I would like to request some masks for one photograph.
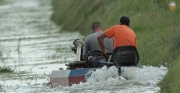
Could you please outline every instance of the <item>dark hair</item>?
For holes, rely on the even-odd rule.
[[[92,30],[96,30],[94,29],[101,27],[101,23],[99,22],[93,22],[92,25]]]
[[[126,16],[122,16],[120,19],[120,23],[123,25],[125,25],[129,26],[130,22],[130,19]]]

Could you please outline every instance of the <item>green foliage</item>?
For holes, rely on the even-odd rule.
[[[180,57],[177,58],[177,59],[172,62],[173,63],[169,65],[169,69],[168,73],[165,77],[164,81],[160,83],[160,87],[162,88],[162,93],[179,93],[180,89],[179,87],[180,85],[180,78],[179,80],[180,75],[179,70],[180,64],[179,63]]]
[[[180,33],[178,32],[177,34],[176,32],[173,38],[173,40],[174,48],[179,49],[180,47]]]
[[[90,25],[91,27],[92,22],[97,21],[101,22],[105,30],[106,29],[115,24],[119,24],[119,20],[121,16],[125,15],[130,17],[131,21],[131,28],[136,32],[138,43],[138,50],[141,58],[140,60],[140,64],[145,65],[150,65],[157,66],[167,64],[169,71],[165,79],[160,85],[163,93],[177,93],[179,90],[178,86],[180,85],[180,80],[178,80],[180,76],[178,72],[180,64],[178,60],[180,57],[180,29],[179,27],[180,23],[180,5],[179,7],[180,1],[178,0],[174,0],[177,5],[176,11],[170,11],[168,5],[171,0],[74,0],[76,1],[68,0],[52,0],[52,4],[54,7],[54,13],[51,18],[54,22],[62,27],[62,29],[70,31],[77,31],[84,35],[88,35],[91,31]]]
[[[0,73],[11,73],[15,71],[13,70],[9,67],[0,67]]]

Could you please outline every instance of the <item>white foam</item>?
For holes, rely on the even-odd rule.
[[[78,84],[75,84],[69,87],[67,86],[68,87],[61,86],[53,88],[45,86],[37,88],[32,88],[24,90],[23,92],[25,91],[28,93],[36,92],[37,93],[42,93],[46,92],[51,93],[49,92],[57,93],[55,92],[62,93],[76,93],[74,92],[83,93],[126,93],[155,93],[159,91],[160,91],[160,89],[157,84],[161,81],[162,81],[164,77],[167,73],[168,69],[166,67],[162,66],[158,67],[148,66],[143,66],[142,68],[134,67],[124,67],[122,68],[122,72],[120,76],[118,74],[118,69],[114,66],[109,68],[105,67],[100,68],[102,69],[98,69],[95,71],[93,71],[91,77],[87,79],[87,82]],[[18,92],[21,90],[17,90]]]
[[[92,74],[90,78],[88,78],[86,83],[74,84],[73,86],[69,87],[64,87],[60,86],[55,89],[62,92],[64,91],[73,92],[84,92],[89,93],[93,92],[104,93],[116,92],[121,93],[151,93],[158,92],[160,89],[157,85],[163,78],[167,73],[168,69],[167,68],[162,66],[161,67],[145,66],[141,67],[143,68],[133,67],[123,67],[122,70],[121,76],[118,75],[118,70],[115,66],[109,68],[109,69],[105,67],[102,68],[92,72]]]
[[[98,69],[92,73],[90,78],[87,79],[87,82],[92,83],[92,84],[98,82],[103,82],[109,79],[118,77],[118,69],[114,67],[112,67],[108,69],[108,68],[104,66],[105,67],[103,67],[100,69]]]
[[[127,79],[132,81],[136,81],[143,84],[156,84],[160,82],[158,81],[161,81],[166,74],[168,70],[166,67],[162,66],[161,65],[158,69],[158,67],[148,66],[143,66],[143,68],[131,67],[127,68],[129,67],[123,68],[122,75],[123,77]]]

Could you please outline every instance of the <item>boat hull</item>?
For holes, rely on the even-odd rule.
[[[60,86],[58,85],[65,86],[70,86],[74,84],[79,84],[81,82],[86,82],[86,78],[88,78],[91,74],[92,71],[96,69],[94,68],[79,68],[81,69],[67,70],[58,70],[52,71],[51,75],[50,76],[50,83],[54,86]]]

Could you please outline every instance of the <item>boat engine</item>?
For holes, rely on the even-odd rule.
[[[73,53],[75,53],[77,57],[76,61],[82,61],[83,59],[83,50],[84,42],[78,39],[76,39],[75,41],[74,39],[73,45],[74,43],[74,47],[70,48],[73,49],[71,50],[75,52]]]
[[[92,68],[96,68],[103,67],[105,64],[105,62],[108,62],[108,58],[107,57],[103,52],[98,50],[93,50],[95,51],[92,51],[89,53],[88,54],[85,61],[87,66],[87,67]]]
[[[92,51],[89,53],[88,54],[85,60],[86,61],[78,61],[72,62],[68,64],[65,65],[69,67],[67,68],[71,70],[73,69],[80,68],[99,68],[105,66],[103,65],[107,65],[107,60],[108,60],[105,54],[102,54],[104,53],[98,50],[93,50],[95,51]]]
[[[102,54],[104,53],[98,50],[91,51],[90,54],[89,52],[85,60],[83,60],[83,41],[82,41],[78,39],[77,39],[73,42],[74,46],[74,47],[71,48],[74,52],[76,55],[76,61],[74,62],[72,62],[68,64],[65,65],[69,67],[67,68],[71,70],[71,69],[82,68],[96,68],[101,67],[105,65],[103,62],[107,62],[108,60],[105,54]]]

